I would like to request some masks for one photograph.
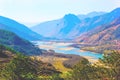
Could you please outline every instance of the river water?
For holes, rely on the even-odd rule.
[[[68,43],[58,42],[60,43],[54,42],[48,42],[38,41],[34,43],[38,43],[36,44],[40,47],[38,48],[49,50],[53,50],[58,53],[69,54],[74,54],[82,56],[88,58],[90,60],[91,59],[92,60],[96,60],[100,58],[102,58],[102,54],[97,53],[93,52],[80,50],[79,48],[70,47],[69,45],[74,44],[72,43]]]

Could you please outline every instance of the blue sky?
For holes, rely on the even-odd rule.
[[[118,7],[120,7],[120,0],[0,0],[0,15],[8,17],[23,23],[27,25],[29,24],[30,25],[50,20],[58,19],[64,16],[65,14],[72,13],[77,15],[78,14],[86,14],[93,11],[103,11],[108,12]]]

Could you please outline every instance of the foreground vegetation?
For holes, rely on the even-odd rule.
[[[113,51],[113,52],[109,54],[105,54],[103,58],[98,61],[100,62],[93,64],[92,64],[86,59],[81,60],[80,62],[73,67],[73,71],[71,73],[71,77],[70,75],[69,80],[120,80],[120,53],[116,51]]]
[[[47,63],[43,63],[42,61],[38,61],[38,60],[34,58],[33,60],[31,57],[27,56],[24,55],[15,51],[10,48],[6,47],[2,45],[0,45],[0,80],[40,80],[45,78],[49,78],[51,79],[56,77],[54,76],[59,76],[57,75],[61,73],[55,69],[55,66],[54,68],[51,64]]]
[[[83,58],[74,66],[69,68],[72,68],[66,72],[64,70],[67,70],[62,64],[64,62],[58,61],[58,63],[54,61],[54,65],[52,65],[49,63],[43,63],[42,61],[35,59],[37,58],[32,58],[28,56],[23,55],[19,53],[18,53],[11,49],[1,45],[0,48],[0,80],[120,80],[120,53],[116,51],[112,51],[108,53],[105,53],[104,57],[101,60],[100,58],[98,63],[91,64],[87,59]],[[12,52],[15,55],[10,56]],[[63,68],[63,71],[60,72],[61,69],[62,70]],[[6,60],[10,60],[8,61],[6,63]],[[57,70],[58,68],[59,70],[58,72]],[[59,65],[61,66],[56,66]],[[3,58],[3,62],[2,60]]]

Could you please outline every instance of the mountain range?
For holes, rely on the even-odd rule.
[[[102,53],[106,50],[120,50],[120,17],[118,17],[118,18],[111,22],[111,23],[100,26],[88,32],[87,32],[84,34],[75,39],[77,41],[75,42],[81,43],[85,45],[87,44],[87,46],[83,46],[85,47],[82,49],[87,50],[93,51],[97,52]],[[92,50],[91,49],[90,47],[92,47]]]
[[[95,12],[91,12],[87,14],[80,14],[78,15],[79,19],[83,20],[83,19],[87,18],[91,18],[96,16],[100,16],[101,15],[106,14],[106,12],[101,12],[103,11],[99,12],[93,11]]]
[[[71,25],[71,28],[74,27],[75,25],[71,25],[71,24],[74,24],[75,22],[74,19],[71,18],[76,17],[77,19],[79,18],[79,19],[82,19],[82,20],[89,17],[91,18],[95,16],[98,16],[99,15],[105,14],[105,12],[92,12],[85,15],[78,15],[77,17],[76,15],[73,14],[68,14],[64,16],[63,18],[57,20],[47,21],[47,22],[44,22],[30,28],[34,31],[46,37],[50,37],[50,38],[56,39],[56,37],[59,37],[57,36],[62,28],[64,28],[64,27]],[[67,22],[67,23],[64,23],[64,22]],[[71,23],[71,24],[68,23]],[[72,21],[70,22],[70,21]],[[72,19],[72,20],[71,19]],[[72,23],[73,22],[73,23]]]
[[[44,36],[48,37],[52,39],[63,40],[73,40],[78,37],[85,33],[90,31],[100,26],[107,24],[109,24],[119,17],[120,17],[120,8],[117,8],[112,11],[107,13],[101,12],[100,14],[92,12],[94,13],[94,14],[90,16],[89,14],[87,18],[87,16],[81,19],[79,18],[80,17],[73,14],[68,14],[66,15],[62,18],[58,20],[51,21],[42,23],[38,25],[31,28],[34,31],[42,35],[43,36]],[[97,14],[99,15],[96,15]]]
[[[86,43],[90,43],[103,42],[103,41],[106,42],[113,40],[119,40],[120,38],[120,32],[119,34],[120,28],[120,17],[118,17],[118,18],[111,22],[111,23],[100,26],[82,35],[78,38],[79,40],[77,41],[85,42]]]

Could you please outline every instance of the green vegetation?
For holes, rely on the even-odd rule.
[[[16,54],[18,55],[14,57],[16,58],[12,58],[14,59],[9,62],[11,63],[7,63],[5,67],[2,69],[1,73],[1,77],[7,80],[36,80],[35,77],[36,79],[37,71],[34,65],[32,65],[32,63],[31,59],[27,57],[20,54]]]
[[[58,70],[58,67],[61,72],[62,70],[62,74],[61,74],[57,76],[54,76],[58,79],[53,79],[44,77],[43,80],[120,80],[120,53],[116,51],[104,51],[106,52],[103,58],[98,60],[100,61],[99,62],[92,64],[91,64],[87,59],[83,58],[73,67],[71,67],[71,70],[66,71],[66,74],[64,69],[63,71],[63,65],[61,68],[61,62],[60,62],[53,64]]]
[[[116,51],[113,51],[112,53],[104,55],[104,57],[98,61],[100,62],[99,63],[91,64],[88,60],[84,59],[79,62],[79,63],[75,65],[72,72],[71,73],[71,77],[70,75],[69,80],[120,80],[120,53]]]
[[[28,56],[26,56],[20,53],[18,53],[10,48],[6,47],[2,45],[0,45],[0,80],[120,80],[120,53],[116,51],[105,51],[104,57],[101,59],[99,59],[99,62],[92,64],[87,60],[88,59],[83,58],[73,67],[70,68],[72,69],[68,69],[63,66],[65,64],[61,64],[64,62],[61,62],[58,58],[58,63],[56,62],[52,65],[49,63],[44,63],[36,58],[32,58]],[[55,70],[58,69],[59,71]],[[66,73],[65,71],[66,69]],[[60,71],[62,72],[59,72]]]
[[[23,39],[19,37],[15,34],[11,32],[3,30],[0,29],[0,34],[3,34],[1,35],[0,36],[0,44],[2,44],[6,46],[10,47],[17,51],[26,55],[33,55],[31,54],[37,55],[41,54],[41,50],[37,47],[28,41]]]
[[[57,75],[61,73],[57,71],[56,70],[52,65],[48,63],[44,63],[40,61],[33,59],[30,58],[30,57],[23,55],[19,53],[17,53],[17,54],[10,62],[5,64],[5,63],[1,65],[3,65],[0,70],[0,78],[7,80],[43,80],[44,78],[53,80],[55,77],[55,80],[58,78],[61,78]]]
[[[60,74],[60,72],[55,69],[51,64],[47,63],[43,63],[42,61],[38,61],[38,60],[34,58],[34,59],[28,56],[26,56],[13,50],[10,48],[6,47],[2,45],[0,45],[0,80],[42,80],[46,78],[46,80],[53,80],[55,77],[55,79],[60,78],[58,74]]]

